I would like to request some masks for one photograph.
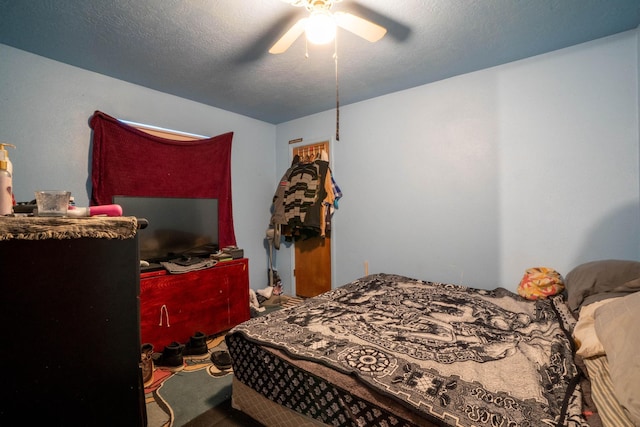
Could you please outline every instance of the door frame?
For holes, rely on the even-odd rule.
[[[332,172],[334,171],[334,145],[335,139],[331,136],[325,137],[318,137],[306,139],[301,138],[289,143],[288,152],[288,164],[290,165],[293,160],[293,150],[299,147],[327,142],[329,147],[329,166]],[[332,220],[331,229],[331,245],[330,252],[331,274],[331,289],[333,289],[336,282],[335,261],[335,250],[336,236],[334,223]],[[294,273],[295,267],[295,248],[291,246],[290,255],[290,272],[292,291],[293,295],[297,295],[297,287],[296,278]]]

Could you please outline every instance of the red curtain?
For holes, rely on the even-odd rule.
[[[219,246],[224,247],[236,244],[233,222],[231,190],[231,147],[233,131],[206,139],[191,141],[177,141],[148,134],[96,110],[90,121],[90,126],[93,130],[92,177],[91,206],[111,204],[114,195],[161,197],[217,198],[219,202]]]

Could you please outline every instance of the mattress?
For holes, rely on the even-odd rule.
[[[252,319],[232,329],[226,336],[236,380],[271,402],[326,425],[421,425],[586,425],[582,410],[580,373],[575,364],[570,330],[575,321],[561,296],[539,301],[530,301],[502,288],[487,290],[424,281],[393,274],[377,274],[364,277],[290,308]]]

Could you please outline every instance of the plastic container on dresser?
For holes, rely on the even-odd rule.
[[[213,335],[225,331],[250,318],[249,297],[249,276],[248,258],[222,262],[211,268],[180,274],[170,274],[165,271],[157,272],[143,273],[140,282],[141,342],[153,344],[155,351],[161,352],[165,346],[174,341],[185,344],[195,332],[201,332],[207,335]]]

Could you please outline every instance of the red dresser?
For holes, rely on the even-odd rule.
[[[165,346],[173,341],[186,344],[196,331],[209,335],[213,335],[225,331],[250,318],[249,297],[249,275],[248,258],[221,262],[211,268],[180,274],[170,274],[165,271],[143,273],[140,282],[141,343],[153,343],[155,352],[161,352]]]

